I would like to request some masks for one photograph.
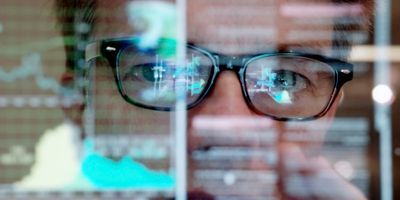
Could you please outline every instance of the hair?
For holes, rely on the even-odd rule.
[[[84,47],[79,46],[87,41],[94,27],[96,19],[97,0],[55,0],[55,8],[58,24],[61,28],[61,32],[64,38],[64,47],[66,54],[66,71],[73,71],[82,64],[78,63],[84,59]]]
[[[55,0],[55,9],[57,16],[58,24],[60,25],[62,34],[64,37],[64,46],[66,53],[67,60],[66,61],[66,70],[71,72],[76,70],[82,66],[82,61],[84,58],[84,49],[81,45],[87,41],[96,24],[97,6],[98,5],[97,0]],[[333,47],[337,49],[340,49],[338,57],[346,57],[353,43],[352,39],[344,39],[347,33],[345,32],[369,29],[371,24],[370,21],[373,11],[373,0],[331,0],[332,3],[337,4],[351,4],[358,3],[362,5],[364,10],[363,14],[366,19],[368,19],[368,22],[362,25],[349,23],[349,24],[336,23],[334,26]],[[342,18],[337,18],[338,22]],[[342,38],[339,41],[338,38]]]

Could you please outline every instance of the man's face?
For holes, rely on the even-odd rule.
[[[232,56],[277,51],[298,51],[329,56],[332,47],[333,29],[333,16],[323,16],[319,19],[330,23],[303,23],[314,19],[306,13],[294,13],[290,12],[301,2],[296,1],[297,4],[283,4],[287,1],[266,1],[262,0],[242,1],[187,0],[187,40],[192,43],[218,53]],[[270,134],[273,148],[279,149],[281,143],[294,143],[310,156],[318,155],[318,147],[323,141],[324,134],[329,126],[336,109],[338,98],[325,116],[314,121],[300,122],[280,122],[255,113],[246,103],[238,77],[233,71],[222,71],[210,92],[200,104],[188,111],[188,139],[190,152],[216,145],[227,145],[250,146],[255,148],[266,146],[262,142],[244,138],[245,134],[261,133]],[[93,39],[98,39],[127,37],[140,34],[150,40],[154,37],[161,37],[173,35],[175,27],[169,20],[177,20],[170,14],[176,12],[173,3],[165,1],[127,1],[121,0],[111,1],[99,1],[99,13],[98,20],[94,30]],[[96,112],[99,118],[99,132],[119,131],[123,132],[156,133],[169,132],[169,120],[171,116],[168,112],[152,111],[130,105],[122,99],[115,84],[111,69],[105,66],[97,69],[98,84],[96,86]],[[252,162],[248,162],[249,168],[273,168],[276,163],[258,163],[255,157]],[[226,138],[218,138],[218,134],[232,138],[236,138],[233,143],[225,144]],[[193,162],[191,167],[201,167],[202,163]],[[211,140],[204,137],[216,139]]]
[[[186,32],[188,41],[212,51],[232,56],[258,53],[263,52],[289,51],[318,54],[329,56],[332,48],[333,28],[333,14],[320,17],[325,23],[304,23],[304,21],[313,21],[313,16],[302,13],[291,12],[296,6],[303,5],[299,2],[289,4],[284,1],[253,1],[244,3],[240,1],[228,1],[190,0],[187,3],[187,28]],[[100,12],[92,39],[116,38],[141,35],[151,41],[159,37],[174,37],[176,26],[176,9],[172,1],[127,1],[122,0],[111,3],[107,1],[99,1],[98,9]],[[217,78],[215,84],[206,97],[199,105],[188,111],[189,133],[193,133],[195,128],[192,123],[197,119],[201,121],[205,117],[212,117],[229,119],[230,116],[270,119],[256,114],[248,106],[244,98],[239,80],[233,71],[223,71]],[[110,83],[102,82],[108,90],[95,86],[103,92],[114,98],[106,98],[104,103],[115,108],[120,107],[122,111],[132,110],[136,113],[142,112],[157,118],[161,116],[168,117],[168,114],[137,108],[124,102],[116,90],[109,70],[104,69],[105,77],[109,76]],[[311,126],[305,124],[326,124],[326,119],[330,120],[335,111],[336,103],[324,118],[311,122],[301,122],[307,127]],[[281,130],[287,123],[272,121],[273,128]],[[132,115],[129,119],[136,119]],[[109,100],[115,98],[115,102]]]

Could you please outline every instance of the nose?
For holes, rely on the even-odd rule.
[[[250,115],[255,115],[248,107],[242,94],[240,83],[238,78],[236,74],[232,71],[223,70],[218,76],[214,86],[211,91],[201,104],[197,106],[189,111],[189,115],[227,115],[237,115],[241,116]]]

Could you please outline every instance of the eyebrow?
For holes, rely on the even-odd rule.
[[[237,49],[233,53],[228,51],[223,53],[226,54],[238,55],[251,54],[263,53],[282,52],[291,52],[306,53],[323,55],[331,57],[342,58],[346,57],[339,57],[332,53],[332,48],[339,49],[345,47],[339,47],[333,46],[332,40],[321,41],[301,42],[288,42],[284,41],[284,43],[266,43],[258,44],[260,43],[254,44],[232,44],[232,47],[227,47],[227,44],[223,44],[223,49],[219,43],[198,42],[194,40],[189,40],[189,43],[200,47],[205,48],[213,52],[219,53],[223,50],[230,49]],[[241,51],[237,51],[239,47]]]
[[[327,41],[317,40],[319,41],[314,41],[296,42],[291,42],[278,44],[277,50],[285,50],[287,51],[294,48],[298,48],[319,49],[323,49],[332,47],[332,40]]]

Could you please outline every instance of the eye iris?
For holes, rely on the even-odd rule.
[[[144,65],[139,67],[142,68],[142,74],[145,79],[151,82],[154,82],[155,81],[155,77],[153,67],[148,66]]]
[[[296,74],[294,72],[288,71],[282,71],[284,70],[277,72],[276,75],[277,75],[275,81],[274,81],[277,86],[284,88],[294,87],[296,84]]]

